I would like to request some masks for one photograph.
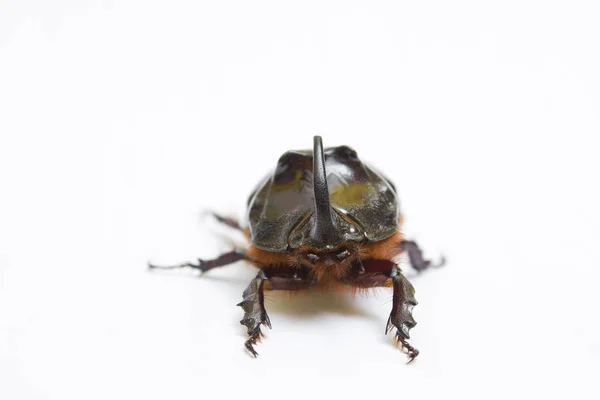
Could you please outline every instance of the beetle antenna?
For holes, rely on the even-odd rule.
[[[314,225],[311,234],[314,240],[318,243],[326,244],[328,236],[336,231],[332,216],[329,195],[329,191],[327,181],[327,176],[325,168],[325,160],[323,150],[322,138],[319,136],[314,136],[313,163],[313,184],[314,190],[315,212]]]

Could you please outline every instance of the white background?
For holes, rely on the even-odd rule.
[[[507,398],[555,396],[598,399],[600,244],[599,144],[600,122],[600,9],[595,1],[170,1],[0,1],[0,399],[145,399],[252,398]],[[285,150],[310,148],[315,133],[322,134],[326,146],[349,144],[397,183],[406,220],[406,235],[419,241],[429,256],[447,255],[448,267],[410,278],[417,290],[416,327],[410,334],[421,355],[411,366],[383,332],[391,305],[391,291],[379,291],[369,298],[328,295],[271,297],[267,305],[273,325],[254,360],[244,350],[245,328],[239,325],[241,292],[256,272],[241,263],[197,277],[196,272],[149,273],[145,262],[172,263],[214,256],[244,242],[242,237],[200,216],[206,208],[242,217],[247,195]]]

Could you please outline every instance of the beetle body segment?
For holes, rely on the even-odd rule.
[[[356,152],[348,146],[340,146],[318,151],[289,151],[281,156],[273,173],[263,181],[250,197],[248,204],[248,218],[251,243],[258,248],[270,251],[281,252],[305,246],[330,249],[339,246],[342,242],[351,241],[358,242],[367,241],[372,242],[385,239],[394,234],[398,229],[399,206],[397,196],[392,184],[359,159]],[[313,165],[315,157],[324,157],[324,166],[333,226],[327,233],[327,240],[319,240],[315,236],[315,226],[317,222],[314,169]]]

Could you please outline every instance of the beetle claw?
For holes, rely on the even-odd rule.
[[[413,362],[415,358],[419,355],[420,351],[408,343],[407,339],[405,339],[399,330],[395,337],[396,344],[401,347],[402,352],[406,354],[408,357],[407,365]]]
[[[257,337],[251,337],[245,342],[245,346],[246,348],[250,353],[253,357],[257,358],[259,354],[258,353],[253,347],[258,339]]]

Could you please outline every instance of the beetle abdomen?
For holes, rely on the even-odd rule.
[[[315,137],[315,149],[311,151],[289,151],[281,156],[272,175],[262,182],[249,199],[248,218],[252,244],[259,248],[270,251],[284,251],[302,246],[311,246],[317,248],[333,248],[346,241],[379,241],[391,236],[398,228],[398,201],[392,184],[361,161],[354,150],[346,146],[335,147],[322,150],[320,137]],[[323,160],[324,168],[318,167],[319,159]],[[312,171],[317,170],[317,177]]]

